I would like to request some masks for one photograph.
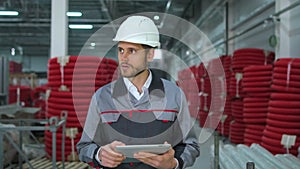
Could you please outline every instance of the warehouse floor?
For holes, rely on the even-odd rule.
[[[188,169],[208,169],[213,168],[212,165],[213,165],[213,161],[211,153],[211,147],[214,143],[214,138],[212,135],[207,141],[202,144],[200,144],[200,155],[196,160],[195,164],[191,167],[188,167]],[[198,119],[197,121],[196,119],[197,123],[195,123],[195,131],[198,137],[201,130],[200,126],[199,128]]]

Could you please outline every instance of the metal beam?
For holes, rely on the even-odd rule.
[[[110,0],[113,1],[122,1],[127,2],[131,1],[129,2],[135,1],[142,2],[140,1],[145,2],[156,2],[167,1],[169,0]]]
[[[0,23],[0,27],[15,27],[13,28],[22,27],[36,27],[38,29],[40,27],[50,27],[50,23]],[[93,24],[94,28],[99,28],[105,25],[106,24]]]
[[[21,32],[19,33],[0,33],[0,37],[4,37],[15,38],[13,37],[21,38],[19,37],[24,38],[28,38],[32,37],[33,38],[38,38],[36,37],[41,38],[41,37],[46,38],[50,38],[50,32],[46,33],[27,33]],[[75,38],[77,39],[79,37],[87,38],[91,36],[92,34],[92,33],[84,33],[78,34],[74,33],[70,33],[69,36],[69,38]],[[94,37],[97,37],[102,38],[106,37],[105,35],[101,34],[93,34],[93,38]]]
[[[51,23],[51,19],[47,18],[34,18],[30,19],[16,18],[0,18],[0,22],[11,23]],[[107,23],[111,20],[105,19],[82,19],[74,18],[70,18],[69,21],[69,23],[98,23],[96,24],[103,23]]]

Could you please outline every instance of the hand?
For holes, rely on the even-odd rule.
[[[105,166],[106,167],[114,168],[118,166],[118,165],[122,163],[122,162],[126,157],[119,153],[115,151],[115,147],[118,146],[124,146],[125,144],[121,142],[117,141],[115,141],[111,143],[101,147],[100,153],[98,155],[99,160],[101,161],[101,165]]]
[[[134,158],[135,158],[144,163],[159,169],[173,169],[176,167],[177,163],[174,157],[175,150],[172,148],[170,150],[163,154],[159,155],[151,153],[143,152],[139,152],[134,154]],[[164,143],[167,144],[167,142]]]

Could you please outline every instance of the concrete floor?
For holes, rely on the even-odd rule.
[[[213,159],[211,151],[212,151],[211,148],[214,144],[214,137],[212,136],[210,137],[209,137],[207,141],[202,144],[200,144],[200,155],[196,160],[193,166],[187,168],[190,169],[213,169]],[[195,129],[197,136],[198,137],[202,129],[200,128],[198,123],[195,124]]]

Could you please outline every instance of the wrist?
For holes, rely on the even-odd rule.
[[[97,150],[96,149],[97,153],[95,155],[95,160],[96,158],[97,162],[101,164],[102,159],[101,158],[102,154],[101,156],[102,151],[102,147],[98,147],[100,148]]]
[[[94,150],[93,161],[93,166],[96,167],[101,165],[101,161],[99,159],[99,151],[101,148],[102,147],[97,147],[95,151]]]
[[[98,153],[98,157],[99,161],[102,161],[102,147],[100,147]]]
[[[173,158],[172,167],[172,169],[178,169],[179,163],[177,159],[175,158]]]

